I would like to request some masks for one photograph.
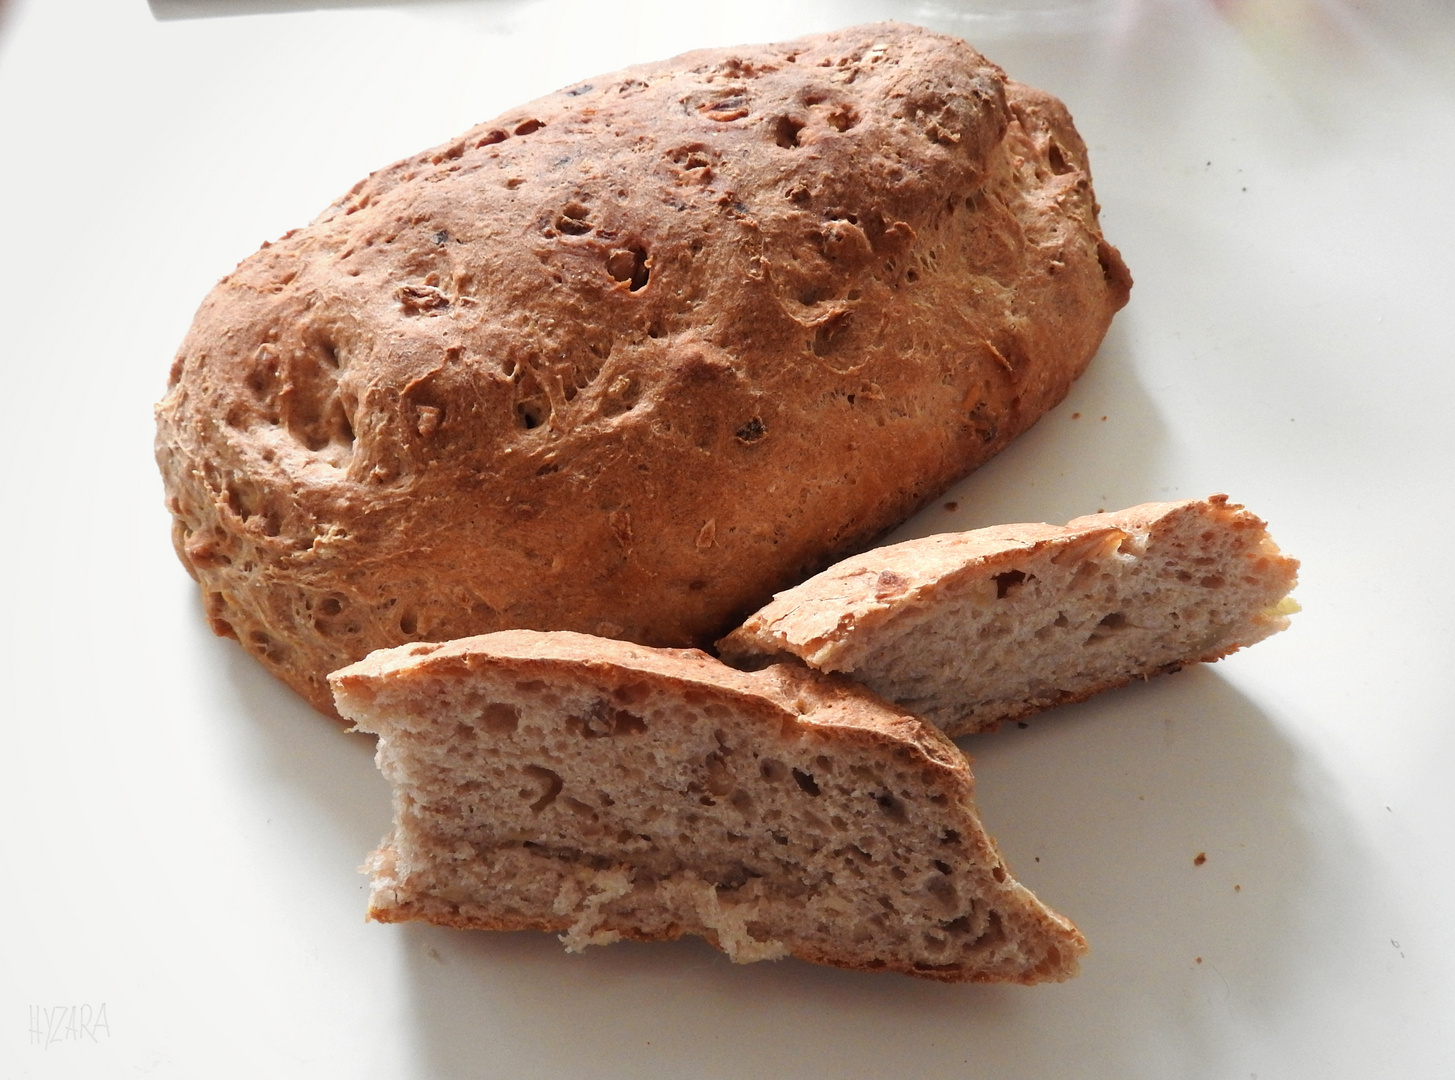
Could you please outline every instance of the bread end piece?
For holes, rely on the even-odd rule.
[[[571,951],[621,939],[660,940],[698,934],[741,963],[790,956],[856,970],[888,970],[936,980],[1036,983],[1072,977],[1087,946],[1081,934],[1015,881],[975,814],[972,777],[964,755],[937,730],[885,704],[854,683],[785,664],[754,673],[737,672],[694,650],[658,650],[570,633],[510,631],[438,645],[415,645],[379,652],[330,676],[339,712],[378,736],[378,765],[395,789],[394,830],[372,857],[371,919],[388,922],[419,920],[460,928],[556,931]]]
[[[846,560],[776,598],[718,645],[727,662],[747,668],[791,656],[819,670],[842,672],[954,736],[993,729],[1001,723],[1196,662],[1212,662],[1288,627],[1298,563],[1278,550],[1259,517],[1219,493],[1206,499],[1142,504],[1122,511],[1084,516],[1062,526],[1030,523],[933,536],[873,550]]]

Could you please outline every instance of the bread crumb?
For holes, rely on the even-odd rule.
[[[947,981],[1049,981],[1074,975],[1085,939],[1010,878],[973,811],[971,775],[962,753],[946,737],[865,691],[791,664],[753,673],[735,671],[697,651],[661,650],[577,634],[511,631],[441,645],[445,663],[398,648],[346,668],[335,680],[342,712],[380,738],[380,760],[397,798],[421,811],[397,817],[387,845],[369,861],[374,880],[369,912],[380,922],[419,919],[448,926],[556,930],[569,953],[630,938],[661,940],[697,934],[739,963],[800,956],[859,970],[883,969]],[[851,860],[851,880],[814,877],[818,849],[798,836],[822,836],[831,827],[846,832],[831,858]],[[701,778],[679,793],[650,779],[685,773]],[[807,742],[800,716],[827,736]],[[749,866],[775,867],[758,877]],[[763,826],[742,823],[750,811]]]

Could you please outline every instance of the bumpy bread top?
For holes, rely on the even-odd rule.
[[[158,452],[180,557],[201,583],[214,629],[233,635],[320,708],[331,710],[324,674],[379,647],[519,627],[578,630],[659,645],[706,644],[778,590],[879,535],[1004,445],[1062,397],[1095,350],[1131,279],[1098,228],[1083,145],[1058,101],[1014,83],[960,40],[888,23],[770,46],[700,52],[594,79],[539,100],[369,177],[314,222],[249,257],[207,297],[177,357],[158,414]]]

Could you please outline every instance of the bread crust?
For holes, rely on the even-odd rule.
[[[852,682],[789,664],[741,673],[696,650],[660,650],[564,632],[507,631],[438,645],[420,644],[379,652],[329,677],[341,712],[380,737],[378,764],[395,788],[396,827],[368,864],[375,878],[369,917],[386,923],[418,919],[458,928],[562,931],[569,945],[701,935],[742,961],[788,955],[856,970],[893,971],[943,981],[1037,982],[1070,978],[1087,946],[1079,932],[1014,880],[976,816],[969,762],[944,735]],[[826,819],[840,822],[822,843],[858,853],[889,910],[900,947],[862,941],[860,919],[884,912],[879,903],[850,916],[845,868],[825,851],[805,854],[804,820],[827,829]],[[635,711],[630,735],[585,735],[562,699],[576,690]],[[512,815],[517,773],[500,763],[511,756],[558,771],[550,807]],[[884,845],[861,839],[851,811],[862,804],[885,827],[871,791],[845,796],[841,785],[873,772],[880,799],[898,798]],[[737,763],[736,779],[703,788],[692,781],[703,748]],[[966,947],[940,940],[932,963],[917,935],[954,939],[944,926],[975,919],[985,937]],[[490,703],[525,687],[526,696],[508,730],[489,725]],[[763,796],[769,758],[775,762],[789,800],[771,808]],[[789,764],[813,760],[820,781],[788,779]],[[697,821],[688,834],[664,823],[682,804]],[[584,746],[585,775],[570,772],[570,756]],[[644,764],[641,777],[613,788],[614,778]],[[466,792],[464,813],[451,800],[453,792]],[[708,715],[706,738],[692,717]],[[742,928],[766,926],[755,942]],[[753,915],[719,918],[736,907]],[[917,884],[929,868],[929,893]],[[575,808],[552,819],[562,803]]]
[[[1206,499],[1146,503],[1119,511],[1078,517],[1064,526],[1028,522],[924,537],[858,554],[779,595],[718,643],[718,653],[729,663],[750,667],[793,657],[823,671],[846,673],[956,735],[994,729],[1000,724],[1197,662],[1212,662],[1288,627],[1287,615],[1277,606],[1295,585],[1298,562],[1278,551],[1261,519],[1220,493]],[[987,599],[1000,599],[1037,566],[1066,569],[1067,585],[1046,598],[1051,608],[1026,610],[1015,617],[1022,625],[1086,603],[1097,587],[1075,567],[1114,569],[1120,547],[1177,563],[1150,574],[1135,586],[1167,622],[1167,641],[1150,634],[1141,644],[1146,652],[1109,661],[1094,652],[1086,655],[1087,638],[1068,632],[1060,660],[1070,659],[1069,682],[1040,693],[1017,694],[998,686],[995,699],[977,700],[970,690],[958,697],[951,679],[931,698],[912,703],[888,688],[905,674],[884,661],[886,643],[916,623],[940,626],[940,635],[953,640],[969,668],[996,644],[956,639],[957,629],[942,614],[980,586],[988,587]],[[1194,619],[1191,610],[1180,618],[1175,610],[1202,592],[1217,606],[1205,619],[1206,631],[1189,646],[1172,635]],[[1099,663],[1104,675],[1087,679]],[[1022,636],[1035,626],[1017,625]]]
[[[377,648],[517,627],[569,629],[664,646],[707,645],[773,593],[875,538],[1004,446],[1065,395],[1128,296],[1130,276],[1099,230],[1084,147],[1059,101],[1014,82],[961,41],[901,24],[878,24],[776,45],[699,52],[597,78],[512,110],[448,143],[372,174],[313,222],[246,258],[202,303],[157,409],[157,448],[178,555],[202,587],[209,619],[322,710],[333,711],[323,676]]]

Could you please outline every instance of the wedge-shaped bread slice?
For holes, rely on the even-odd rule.
[[[1067,525],[1019,524],[921,538],[853,556],[777,597],[718,645],[724,660],[747,668],[793,656],[822,671],[845,672],[886,698],[954,735],[993,729],[1000,723],[1191,663],[1218,659],[1287,627],[1298,563],[1280,553],[1260,519],[1220,494],[1204,500],[1144,504],[1122,511],[1078,518]]]
[[[416,919],[461,928],[553,930],[573,949],[623,938],[650,940],[699,934],[740,962],[792,956],[848,968],[897,971],[938,980],[1036,982],[1071,977],[1086,946],[1080,933],[1014,880],[976,816],[968,761],[942,734],[850,682],[791,664],[745,674],[694,650],[658,650],[566,632],[509,631],[437,645],[416,644],[379,652],[330,676],[338,709],[361,729],[379,734],[377,763],[395,789],[394,831],[372,857],[371,918],[390,922]]]

